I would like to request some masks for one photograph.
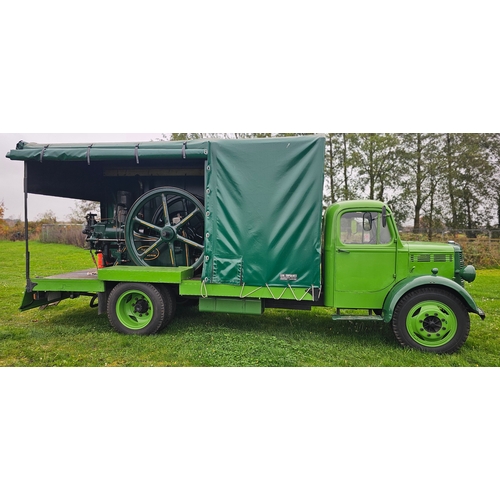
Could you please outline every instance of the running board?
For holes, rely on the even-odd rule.
[[[347,320],[348,321],[383,321],[383,320],[382,316],[376,315],[361,315],[357,316],[349,315],[333,315],[332,318],[335,321]]]

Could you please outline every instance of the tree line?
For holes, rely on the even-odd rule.
[[[327,133],[325,148],[325,174],[324,207],[339,200],[360,199],[377,199],[387,203],[393,210],[398,225],[411,225],[415,233],[426,232],[430,240],[433,234],[447,230],[465,229],[471,237],[473,228],[500,229],[500,133]],[[184,140],[215,137],[238,138],[254,138],[308,135],[304,133],[237,133],[217,134],[195,133],[163,134],[162,140]],[[68,217],[72,221],[81,221],[85,211],[90,209],[87,202],[81,202]],[[0,204],[0,233],[10,233],[3,220],[4,204]],[[44,215],[43,222],[50,217]]]
[[[430,239],[435,232],[454,229],[500,228],[500,133],[326,133],[324,206],[337,201],[362,198],[375,199],[386,202],[393,210],[398,224],[409,223],[416,234],[425,231]],[[167,140],[186,140],[198,138],[219,137],[237,138],[304,135],[306,134],[236,133],[224,134],[178,133],[163,137]]]

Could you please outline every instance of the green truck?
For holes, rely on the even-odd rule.
[[[382,202],[373,200],[341,201],[323,209],[324,136],[310,136],[255,139],[214,139],[147,143],[43,144],[20,142],[6,157],[24,162],[26,214],[29,193],[98,201],[101,213],[87,213],[84,230],[90,252],[89,269],[53,276],[31,278],[27,219],[26,224],[26,288],[21,307],[23,311],[71,298],[91,296],[91,305],[107,316],[112,326],[122,334],[153,335],[167,326],[174,316],[178,303],[197,303],[201,311],[260,314],[267,308],[310,310],[314,307],[332,307],[334,320],[382,321],[390,324],[398,341],[404,346],[437,353],[454,353],[468,338],[471,312],[486,317],[463,286],[475,279],[475,268],[464,265],[461,247],[455,243],[401,242],[390,208]]]

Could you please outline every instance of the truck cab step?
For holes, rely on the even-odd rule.
[[[342,315],[336,314],[331,317],[335,321],[347,320],[348,321],[383,321],[383,320],[382,316],[378,315]]]

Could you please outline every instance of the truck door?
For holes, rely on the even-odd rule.
[[[382,212],[345,211],[340,213],[337,222],[336,249],[334,259],[334,297],[335,307],[342,308],[364,308],[377,309],[381,308],[388,290],[393,284],[396,278],[396,248],[397,240],[391,232],[392,225],[382,224]]]

